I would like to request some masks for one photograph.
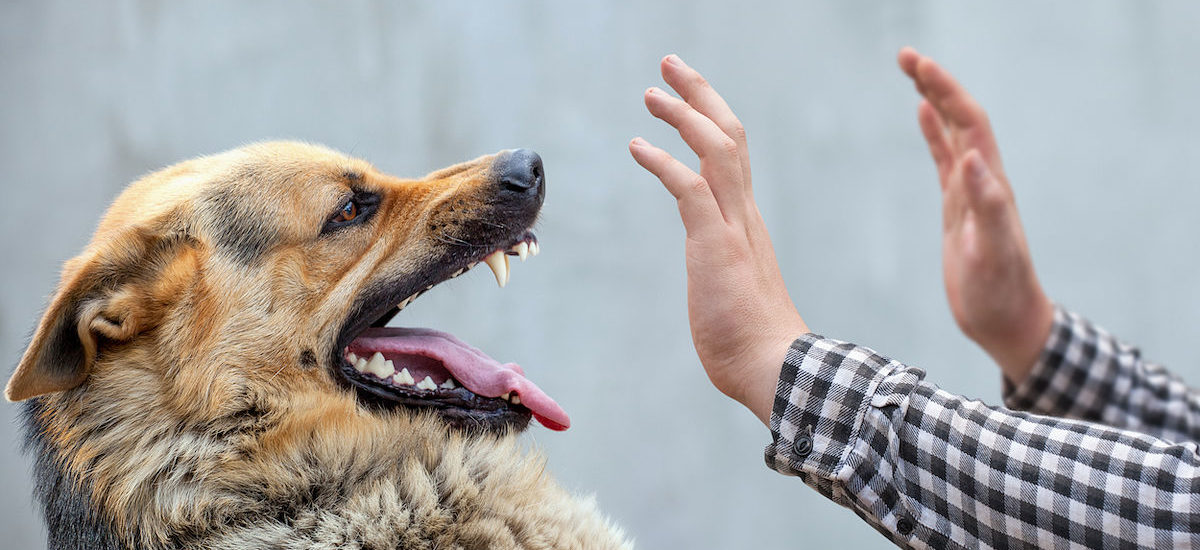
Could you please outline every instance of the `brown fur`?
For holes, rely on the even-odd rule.
[[[316,146],[287,142],[259,144],[178,164],[135,182],[114,202],[84,252],[66,264],[58,290],[5,392],[10,400],[32,399],[30,427],[69,489],[80,493],[97,525],[126,547],[283,548],[626,548],[621,533],[598,514],[590,500],[570,498],[544,471],[544,459],[521,448],[513,434],[454,431],[432,413],[366,408],[336,380],[330,365],[335,339],[357,296],[372,284],[421,271],[444,254],[444,245],[487,210],[490,156],[410,181],[382,174],[368,164]],[[319,232],[352,185],[380,193],[383,199],[370,223],[328,236]]]

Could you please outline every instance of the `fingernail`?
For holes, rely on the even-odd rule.
[[[657,87],[652,87],[647,90],[649,94],[661,96],[666,95],[664,91]]]
[[[671,54],[666,57],[667,63],[674,66],[679,67],[685,66],[680,57],[675,54]]]
[[[635,137],[631,142],[632,147],[643,148],[649,144],[643,138],[639,137]]]

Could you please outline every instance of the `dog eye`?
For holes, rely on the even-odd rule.
[[[335,217],[334,220],[338,222],[348,222],[354,220],[358,215],[358,206],[354,200],[351,200],[343,207]]]
[[[379,196],[371,193],[363,192],[357,192],[346,201],[327,221],[322,230],[322,234],[341,228],[362,223],[366,221],[374,211],[379,202]]]

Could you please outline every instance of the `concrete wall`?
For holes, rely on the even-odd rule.
[[[736,109],[750,132],[755,186],[794,299],[815,331],[862,343],[928,370],[930,379],[953,391],[997,401],[999,371],[957,331],[948,313],[940,281],[940,204],[935,177],[915,123],[916,96],[892,61],[899,46],[912,44],[946,63],[992,113],[1043,281],[1053,297],[1086,314],[1193,380],[1200,380],[1200,303],[1196,155],[1200,147],[1200,4],[1098,1],[973,3],[830,1],[717,2],[384,2],[130,2],[25,1],[0,3],[0,274],[0,357],[14,366],[65,260],[82,248],[108,200],[137,175],[179,160],[271,137],[318,141],[365,158],[393,174],[414,175],[505,147],[532,147],[545,157],[549,191],[539,232],[544,254],[516,268],[512,284],[502,291],[479,269],[421,299],[395,322],[449,329],[499,358],[517,361],[573,415],[574,427],[564,435],[536,429],[531,436],[566,486],[590,493],[647,548],[884,548],[885,541],[849,512],[763,467],[761,452],[770,435],[751,415],[710,387],[690,347],[683,294],[682,230],[670,195],[629,159],[624,144],[636,134],[685,154],[674,134],[644,112],[640,93],[658,82],[657,60],[673,51],[703,71]],[[0,405],[0,534],[7,549],[42,546],[42,527],[29,501],[28,460],[20,455],[14,405]]]

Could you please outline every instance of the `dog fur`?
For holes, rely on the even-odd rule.
[[[474,548],[537,549],[630,548],[620,530],[603,518],[590,499],[571,497],[547,475],[544,458],[522,446],[513,430],[458,429],[430,410],[369,406],[336,375],[338,333],[369,290],[404,283],[419,288],[439,282],[438,265],[460,251],[447,242],[494,239],[495,216],[508,215],[495,201],[494,156],[483,157],[411,181],[382,174],[368,164],[319,146],[273,141],[181,163],[136,181],[113,203],[84,252],[65,264],[61,282],[5,392],[9,400],[24,401],[28,449],[35,457],[36,495],[44,506],[51,548],[379,549]],[[348,194],[366,189],[381,199],[368,221],[329,233],[322,230]]]

